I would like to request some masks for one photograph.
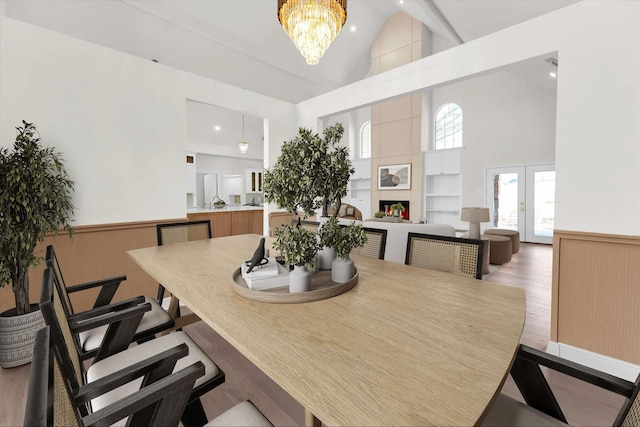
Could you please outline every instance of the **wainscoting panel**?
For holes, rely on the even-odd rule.
[[[554,263],[553,280],[551,340],[635,364],[640,364],[640,277],[640,236],[612,235],[554,230]]]
[[[159,223],[183,221],[187,218],[171,219],[129,223],[83,226],[76,227],[72,239],[62,231],[56,236],[47,236],[43,242],[37,246],[36,252],[44,258],[46,246],[53,243],[67,286],[124,274],[128,279],[121,284],[113,300],[120,300],[140,295],[156,296],[158,283],[129,259],[126,250],[157,245],[155,225]],[[91,308],[99,291],[89,290],[72,295],[72,303],[76,312]],[[44,262],[39,267],[30,270],[30,302],[39,303]],[[15,306],[11,285],[0,288],[0,313]]]

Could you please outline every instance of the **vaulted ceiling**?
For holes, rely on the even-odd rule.
[[[296,103],[367,77],[369,73],[371,44],[386,20],[392,15],[403,12],[421,21],[440,41],[439,45],[453,47],[571,4],[577,0],[348,0],[348,16],[346,25],[317,65],[308,65],[277,21],[277,0],[0,0],[0,14],[114,49],[286,101]],[[546,84],[535,79],[541,74],[534,67],[547,67],[539,60],[534,64],[517,64],[510,70],[535,84]],[[240,112],[228,119],[239,129]]]

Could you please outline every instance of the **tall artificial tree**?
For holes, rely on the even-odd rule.
[[[338,123],[325,129],[322,137],[308,129],[300,127],[296,137],[292,140],[283,143],[281,154],[274,165],[265,171],[264,184],[264,195],[266,201],[276,203],[278,207],[294,213],[300,209],[304,211],[307,216],[313,215],[317,209],[322,208],[322,216],[326,216],[330,205],[336,203],[334,217],[340,208],[341,200],[346,194],[349,177],[354,171],[348,155],[348,148],[338,145],[344,132],[342,124]]]
[[[60,155],[51,147],[42,147],[36,126],[23,120],[23,126],[16,128],[18,132],[12,151],[6,148],[0,149],[0,174],[1,178],[0,197],[0,287],[11,282],[15,300],[16,314],[21,315],[30,312],[29,293],[29,267],[38,265],[42,258],[34,254],[35,246],[48,233],[55,233],[62,227],[71,235],[73,230],[69,223],[73,215],[72,194],[74,183],[69,177],[63,165]]]

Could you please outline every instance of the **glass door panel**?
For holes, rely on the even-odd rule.
[[[531,242],[551,244],[553,235],[555,202],[555,171],[553,165],[543,165],[539,166],[529,166],[526,168],[527,172],[527,214],[526,241]]]

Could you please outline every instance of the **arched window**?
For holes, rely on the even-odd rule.
[[[367,120],[362,126],[360,132],[360,158],[371,158],[371,122]]]
[[[435,150],[458,147],[462,147],[462,109],[456,104],[452,103],[448,103],[441,106],[437,111],[435,117]]]

